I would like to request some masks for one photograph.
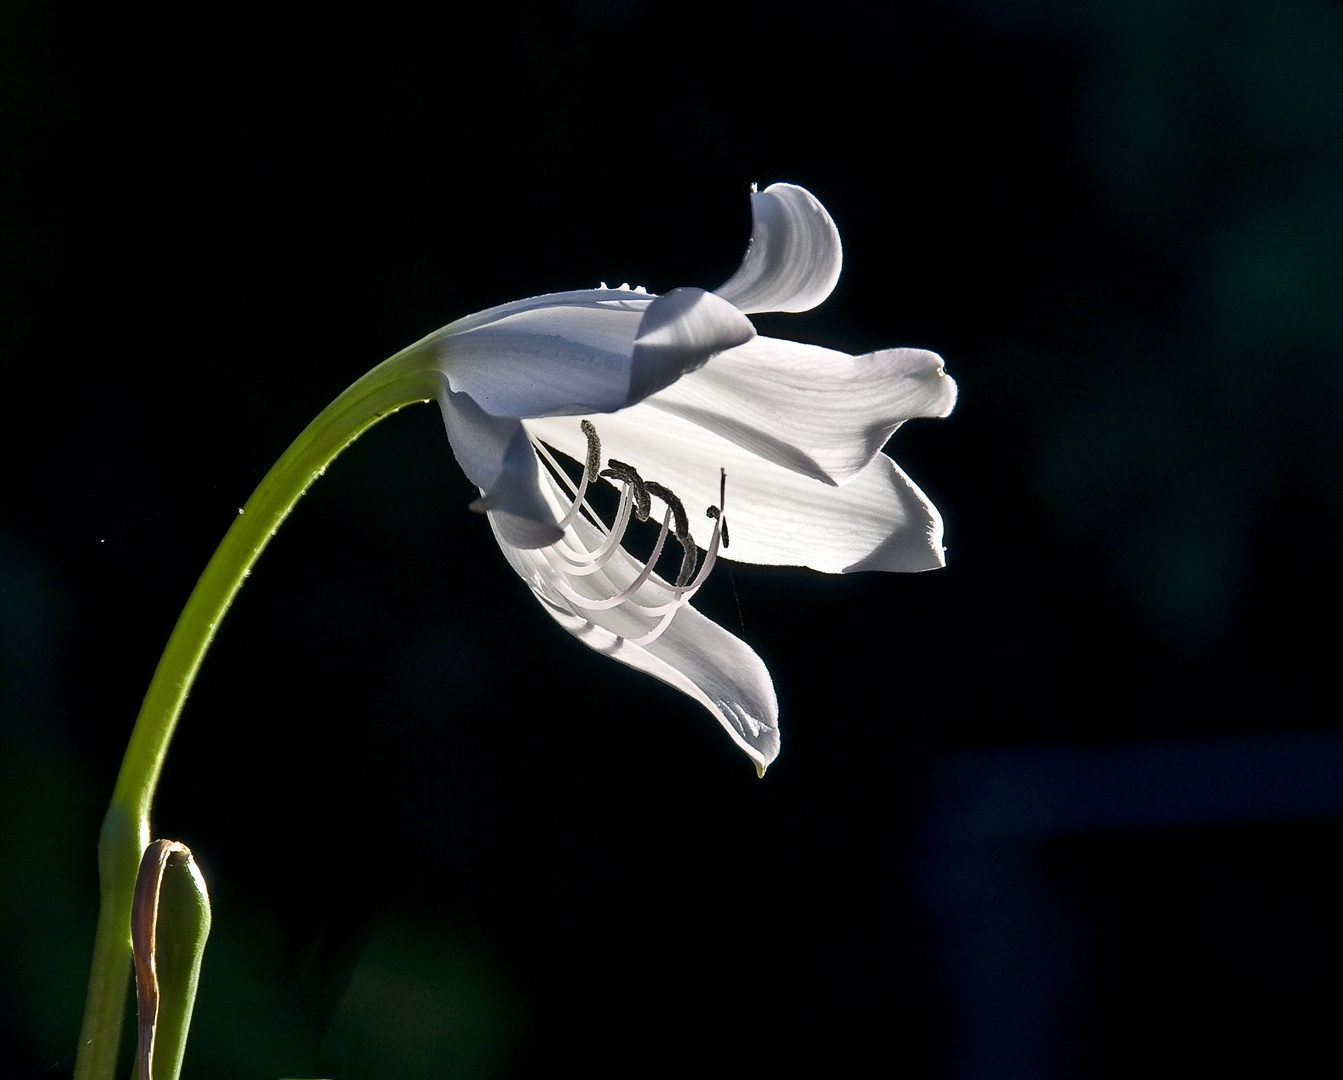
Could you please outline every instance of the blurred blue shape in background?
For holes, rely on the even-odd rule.
[[[1188,933],[1187,883],[1149,872],[1170,857],[1161,840],[1184,834],[1197,862],[1219,846],[1208,842],[1208,830],[1229,830],[1231,855],[1245,850],[1249,888],[1295,892],[1293,876],[1255,873],[1254,840],[1243,827],[1343,819],[1343,736],[1326,733],[1159,741],[1119,746],[1014,748],[949,754],[935,768],[929,807],[914,849],[911,874],[936,926],[936,953],[956,1011],[955,1072],[957,1077],[1056,1077],[1093,1074],[1077,1056],[1079,1042],[1107,1043],[1093,1031],[1108,1020],[1091,1014],[1105,1004],[1106,948],[1124,940],[1124,920],[1150,920],[1140,935],[1161,948],[1180,950]],[[1116,909],[1103,913],[1076,872],[1078,844],[1096,846],[1126,887],[1101,884]],[[1230,940],[1236,950],[1260,948],[1253,938],[1280,934],[1262,925],[1284,915],[1261,901],[1249,903],[1251,927],[1241,918]],[[1218,890],[1245,891],[1233,869],[1229,881],[1215,872],[1195,919],[1219,920]],[[1286,919],[1310,926],[1313,897],[1298,897],[1305,913],[1289,898]],[[1132,845],[1106,849],[1105,835],[1127,838],[1150,851],[1134,860]],[[1180,981],[1178,959],[1165,954],[1157,978]],[[1321,962],[1330,944],[1311,941],[1304,949]],[[1325,989],[1298,978],[1296,990],[1310,996]],[[1270,965],[1293,965],[1280,943]],[[1274,981],[1260,975],[1255,990],[1270,996]],[[1222,1053],[1234,1053],[1235,1038],[1220,1040]],[[1192,861],[1176,839],[1175,860]],[[1195,1015],[1174,1021],[1197,1028]],[[1153,911],[1144,911],[1147,901],[1157,892]],[[1283,835],[1268,838],[1281,851]]]

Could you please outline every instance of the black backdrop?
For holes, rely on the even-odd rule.
[[[880,1067],[909,1076],[1105,1076],[1301,1070],[1336,1017],[1339,887],[1331,883],[1343,812],[1343,764],[1335,718],[1343,323],[1343,12],[1326,3],[658,3],[385,4],[307,19],[221,7],[153,17],[116,8],[11,0],[1,15],[4,479],[0,516],[0,1077],[62,1076],[71,1070],[96,906],[95,833],[140,696],[190,586],[253,484],[313,415],[375,362],[458,315],[535,293],[613,283],[713,287],[732,274],[749,233],[748,183],[801,182],[830,208],[846,245],[838,290],[816,313],[758,319],[761,331],[859,352],[896,344],[938,349],[962,390],[952,418],[907,425],[888,447],[945,514],[950,568],[910,578],[738,567],[716,574],[703,607],[752,643],[775,675],[785,748],[764,781],[697,705],[590,653],[552,625],[502,561],[430,407],[407,410],[360,440],[304,499],[240,595],[190,699],[158,799],[156,830],[192,845],[211,885],[215,914],[187,1076],[592,1076]]]

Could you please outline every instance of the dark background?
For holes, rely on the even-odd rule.
[[[748,183],[801,182],[830,208],[846,245],[840,286],[818,312],[757,319],[761,331],[859,352],[895,344],[936,348],[962,388],[954,416],[905,426],[888,447],[946,516],[949,569],[910,578],[738,567],[716,572],[702,607],[754,645],[776,678],[785,748],[763,782],[708,715],[677,693],[593,655],[554,626],[501,559],[431,408],[410,409],[372,431],[310,492],[261,562],[219,635],[187,707],[157,801],[156,830],[195,849],[216,912],[185,1074],[194,1077],[672,1075],[888,1070],[903,1076],[1333,1075],[1336,1053],[1343,772],[1335,676],[1343,483],[1343,9],[1324,1],[621,3],[382,4],[305,21],[229,6],[152,17],[116,7],[8,0],[0,17],[0,455],[0,1078],[60,1077],[71,1071],[96,910],[95,835],[141,695],[190,586],[255,482],[311,417],[372,364],[455,317],[525,295],[608,283],[714,287],[734,272],[749,234]]]

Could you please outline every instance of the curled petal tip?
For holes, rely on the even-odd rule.
[[[763,763],[759,761],[754,761],[754,763],[758,778],[763,778],[766,772],[767,766]]]
[[[800,312],[814,308],[828,298],[838,279],[842,265],[842,248],[837,228],[822,204],[805,187],[777,182],[761,192],[752,192],[753,229],[749,245],[739,270],[715,292],[748,314],[773,311]]]

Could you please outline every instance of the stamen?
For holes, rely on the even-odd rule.
[[[617,548],[628,524],[632,500],[631,489],[627,486],[623,488],[613,527],[609,529],[584,497],[588,484],[586,471],[577,487],[567,473],[560,466],[548,448],[537,440],[532,439],[533,446],[548,465],[553,476],[559,479],[574,501],[560,523],[561,528],[567,528],[581,508],[589,520],[606,535],[606,539],[596,552],[589,552],[584,549],[575,550],[565,539],[555,545],[557,553],[572,565],[592,564],[599,569]],[[592,573],[590,569],[581,573]]]
[[[651,495],[655,495],[665,502],[674,515],[676,537],[683,547],[683,559],[676,583],[677,590],[682,588],[694,573],[698,557],[697,550],[689,530],[687,516],[682,502],[671,490],[660,484],[650,481],[645,485]]]
[[[601,446],[599,437],[593,424],[588,419],[583,419],[580,424],[581,429],[587,440],[587,456],[584,477],[588,482],[595,482],[600,475]]]
[[[558,523],[561,529],[566,529],[574,519],[581,508],[586,508],[590,516],[599,521],[584,499],[589,482],[587,471],[582,474],[580,486],[576,487],[566,472],[562,469],[548,449],[533,437],[531,443],[555,476],[559,477],[573,498],[570,508]]]
[[[729,538],[726,519],[721,519],[722,523],[722,546],[725,550],[729,545]],[[706,517],[713,519],[720,519],[721,513],[720,508],[716,506],[709,506],[706,510]]]
[[[639,604],[630,598],[651,574],[662,549],[674,511],[669,504],[657,545],[649,561],[630,586],[615,596],[600,600],[584,597],[573,590],[560,578],[552,579],[551,584],[567,599],[577,607],[592,610],[604,610],[624,603],[632,613],[648,618],[661,617],[659,624],[650,634],[630,641],[636,644],[645,644],[657,639],[670,623],[671,617],[695,595],[707,578],[715,563],[721,536],[721,525],[725,519],[721,515],[711,537],[705,560],[693,582],[684,587],[678,586],[671,601],[653,606]],[[550,550],[555,550],[559,545],[554,545]]]
[[[650,481],[645,485],[650,495],[658,497],[667,505],[674,515],[675,527],[675,535],[680,539],[689,535],[688,524],[688,519],[681,501],[670,489],[659,483]]]
[[[665,604],[650,606],[639,604],[629,598],[650,576],[668,529],[667,525],[671,516],[670,511],[664,520],[664,529],[653,557],[629,587],[613,597],[597,600],[582,596],[575,591],[560,577],[552,578],[551,583],[563,596],[577,607],[589,610],[603,610],[624,604],[634,613],[647,618],[661,617],[659,623],[649,634],[628,640],[639,645],[650,643],[663,633],[677,611],[691,600],[706,579],[716,560],[720,534],[719,529],[715,529],[705,561],[695,581],[684,589],[678,588],[673,599]]]
[[[564,538],[552,546],[558,556],[569,564],[566,572],[574,576],[585,576],[599,571],[620,547],[620,543],[628,525],[632,501],[629,487],[622,490],[615,521],[598,550],[590,553],[585,550],[575,550]]]
[[[720,546],[728,546],[727,523],[724,512],[726,473],[720,469],[720,505],[706,508],[706,517],[715,522],[703,563],[697,567],[698,555],[682,500],[663,484],[644,481],[632,465],[608,458],[608,468],[599,471],[601,444],[594,425],[586,419],[580,425],[587,442],[587,457],[579,484],[574,482],[546,446],[533,438],[533,444],[554,478],[574,499],[561,524],[567,536],[543,550],[548,566],[542,572],[547,582],[578,611],[600,611],[621,607],[632,615],[657,622],[647,634],[625,639],[638,647],[653,643],[665,632],[675,615],[699,591],[714,566]],[[641,520],[647,520],[654,495],[665,503],[666,511],[653,552],[628,585],[615,594],[598,598],[582,595],[568,581],[601,571],[616,553],[639,566],[620,545],[632,512]],[[639,604],[634,598],[652,578],[670,532],[683,547],[683,561],[669,600],[659,604]],[[620,501],[613,526],[609,530],[585,499],[587,487],[600,476],[621,482]],[[584,535],[567,531],[580,510],[604,536],[596,551],[588,551]],[[659,589],[669,585],[657,579]]]
[[[722,530],[726,523],[720,507],[719,516],[709,543],[704,563],[694,582],[684,590],[678,588],[675,601],[660,608],[650,608],[632,604],[631,607],[639,608],[641,614],[649,615],[662,614],[659,623],[649,633],[637,638],[629,639],[631,643],[640,646],[646,646],[656,640],[666,630],[677,610],[691,599],[706,580],[716,561]],[[725,471],[720,486],[720,490],[725,489]]]
[[[571,589],[560,579],[551,583],[569,600],[577,606],[589,610],[606,610],[625,604],[651,576],[669,533],[670,511],[665,515],[663,525],[651,556],[640,572],[626,588],[613,596],[598,600],[584,597]],[[631,603],[631,607],[650,616],[673,612],[689,600],[688,596],[683,600],[655,608],[646,608],[641,605]],[[564,571],[572,576],[582,576],[572,571]],[[593,572],[588,570],[581,573]]]
[[[573,576],[587,576],[601,569],[618,549],[628,524],[634,496],[632,487],[628,484],[623,487],[613,526],[609,529],[583,497],[589,484],[586,469],[577,488],[570,477],[559,465],[547,447],[533,438],[533,446],[574,498],[572,505],[560,522],[561,528],[567,528],[581,507],[587,515],[607,536],[597,551],[589,552],[583,548],[576,549],[564,538],[552,546],[557,556],[567,564],[563,572]]]
[[[636,500],[635,515],[640,522],[647,521],[650,513],[650,504],[647,486],[634,467],[613,458],[608,460],[608,469],[601,472],[601,476],[617,479],[633,488]]]

